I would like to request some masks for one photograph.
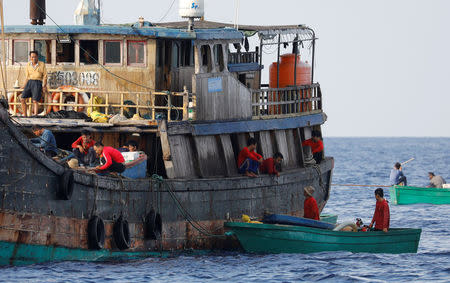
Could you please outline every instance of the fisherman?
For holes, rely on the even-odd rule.
[[[257,143],[254,138],[250,137],[247,142],[247,146],[242,149],[238,156],[238,170],[240,174],[244,174],[249,177],[257,177],[258,169],[260,165],[263,161],[262,156],[255,152]]]
[[[25,73],[26,79],[23,89],[24,89],[21,96],[22,112],[25,117],[27,116],[27,112],[26,99],[31,97],[33,102],[33,115],[38,115],[38,110],[39,102],[41,99],[43,90],[47,92],[47,72],[46,67],[44,62],[38,61],[38,51],[30,51],[30,61],[27,65],[25,69]]]
[[[98,166],[93,169],[95,171],[99,174],[103,174],[111,172],[121,173],[125,171],[124,158],[120,152],[112,147],[104,146],[101,142],[97,142],[94,146],[95,151],[100,158],[101,165]]]
[[[407,186],[407,180],[402,171],[402,165],[398,162],[397,161],[391,171],[390,176],[390,184],[393,185],[402,185]]]
[[[320,132],[318,131],[312,131],[312,138],[304,141],[302,142],[302,146],[310,146],[313,154],[313,157],[317,164],[319,164],[323,159],[323,155],[324,147]]]
[[[446,182],[443,178],[442,176],[436,176],[433,172],[429,172],[428,175],[430,182],[428,186],[426,187],[433,188],[443,188],[443,185],[447,183]]]
[[[318,206],[316,201],[314,197],[313,196],[314,191],[315,191],[314,187],[310,186],[308,186],[304,188],[304,198],[305,196],[304,205],[304,216],[302,217],[320,221],[320,216]]]
[[[279,171],[277,170],[281,165],[282,159],[283,161],[283,156],[280,152],[276,152],[273,156],[273,157],[265,159],[262,163],[260,167],[260,172],[264,174],[275,175],[278,177],[280,176]]]
[[[389,207],[387,200],[384,199],[384,193],[382,188],[377,188],[374,193],[375,194],[376,202],[376,207],[374,213],[373,218],[369,227],[372,228],[375,222],[375,226],[374,231],[379,231],[388,232],[390,220],[390,216]]]
[[[42,151],[49,157],[53,157],[57,155],[57,147],[55,138],[53,134],[50,130],[45,129],[41,126],[39,125],[35,125],[32,127],[32,131],[37,137],[30,140],[30,141]]]
[[[91,132],[87,130],[83,130],[80,137],[72,144],[73,152],[76,158],[79,162],[80,166],[85,165],[91,166],[96,163],[96,153],[93,147],[95,143],[95,142],[92,138]]]

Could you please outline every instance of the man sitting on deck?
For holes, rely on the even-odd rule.
[[[128,152],[136,152],[138,149],[138,143],[134,140],[130,140],[127,142]]]
[[[443,185],[446,184],[446,181],[444,180],[442,176],[436,176],[433,172],[429,172],[428,175],[430,180],[430,184],[426,187],[433,188],[443,188]]]
[[[264,174],[275,175],[278,177],[280,176],[279,172],[277,169],[278,166],[280,166],[283,159],[283,155],[279,152],[276,152],[273,156],[273,158],[268,158],[263,161],[260,167],[260,172]]]
[[[407,186],[407,181],[402,171],[402,165],[398,162],[396,163],[395,163],[394,167],[391,171],[390,176],[390,184],[393,185],[402,185]]]
[[[96,153],[93,147],[95,143],[90,132],[86,130],[83,130],[80,137],[72,144],[73,152],[76,158],[78,159],[80,166],[84,164],[87,165],[92,165],[95,163],[96,159]]]
[[[302,142],[302,146],[310,146],[313,154],[313,157],[317,164],[318,164],[322,161],[323,157],[323,153],[324,147],[323,142],[321,139],[321,135],[319,131],[312,131],[312,138],[304,141]]]
[[[93,168],[97,173],[102,174],[112,172],[121,173],[125,171],[125,167],[124,163],[125,161],[121,153],[117,150],[111,147],[105,146],[100,142],[97,142],[94,146],[95,151],[100,158],[100,163],[103,164]]]
[[[375,193],[376,202],[376,206],[373,217],[370,226],[371,229],[375,222],[375,226],[374,230],[379,231],[388,232],[390,220],[390,215],[388,202],[384,199],[384,193],[382,188],[377,188],[374,193]]]
[[[308,186],[304,188],[304,194],[305,198],[304,205],[304,218],[307,218],[315,220],[320,221],[320,216],[318,206],[316,201],[313,196],[314,191],[314,187],[310,186]]]
[[[55,138],[52,132],[38,125],[34,125],[32,128],[32,132],[38,137],[30,140],[30,141],[42,151],[49,157],[53,157],[57,155],[57,147]]]
[[[247,146],[242,149],[238,156],[238,170],[240,174],[244,174],[250,177],[257,177],[258,169],[259,165],[263,162],[262,156],[255,152],[256,146],[257,144],[254,138],[250,137],[247,142]]]

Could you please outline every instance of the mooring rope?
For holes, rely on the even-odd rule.
[[[388,188],[392,186],[387,185],[372,185],[356,184],[331,184],[331,186],[335,186],[348,187],[375,187]]]

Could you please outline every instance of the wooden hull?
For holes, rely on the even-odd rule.
[[[392,186],[390,189],[390,199],[393,204],[403,205],[420,203],[439,204],[450,204],[450,189],[438,188],[423,188],[419,187],[399,186]]]
[[[223,234],[223,224],[227,218],[240,218],[242,214],[261,216],[265,212],[303,216],[303,187],[309,185],[316,186],[315,196],[321,211],[328,200],[334,159],[328,158],[317,168],[299,168],[284,172],[278,179],[266,175],[256,178],[243,177],[188,179],[171,179],[160,181],[152,179],[142,179],[138,180],[110,178],[74,171],[74,192],[69,200],[62,200],[57,197],[56,191],[61,175],[65,169],[44,155],[32,145],[19,129],[11,122],[5,110],[0,108],[0,243],[20,249],[27,246],[45,248],[43,252],[24,261],[31,263],[43,261],[73,259],[69,256],[65,257],[47,256],[58,247],[69,253],[83,251],[87,254],[94,255],[88,248],[87,228],[90,217],[95,214],[105,221],[106,238],[104,248],[101,252],[108,254],[124,252],[123,255],[135,253],[151,255],[155,252],[191,250],[230,249],[239,247],[239,242],[211,235],[219,235]],[[120,252],[113,238],[113,224],[121,214],[128,220],[131,240],[129,249]],[[144,234],[144,218],[152,208],[161,214],[162,222],[162,236],[156,240],[147,239]],[[8,252],[0,255],[2,264],[19,262],[21,257],[18,252]],[[89,260],[97,256],[80,256],[80,260]],[[187,211],[192,218],[189,222],[183,211]]]
[[[348,251],[356,253],[362,252],[371,253],[416,253],[420,239],[421,229],[392,229],[387,233],[379,231],[373,232],[345,232],[320,229],[307,227],[281,225],[226,222],[225,227],[231,230],[238,239],[245,251],[255,253],[311,253],[329,251]]]

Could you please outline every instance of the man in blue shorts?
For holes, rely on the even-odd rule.
[[[26,78],[24,89],[21,96],[22,111],[24,116],[27,117],[26,104],[26,99],[31,97],[33,101],[33,115],[38,115],[38,104],[42,97],[42,91],[47,89],[47,72],[46,67],[44,62],[38,61],[38,51],[30,51],[30,61],[27,65],[25,70]]]

